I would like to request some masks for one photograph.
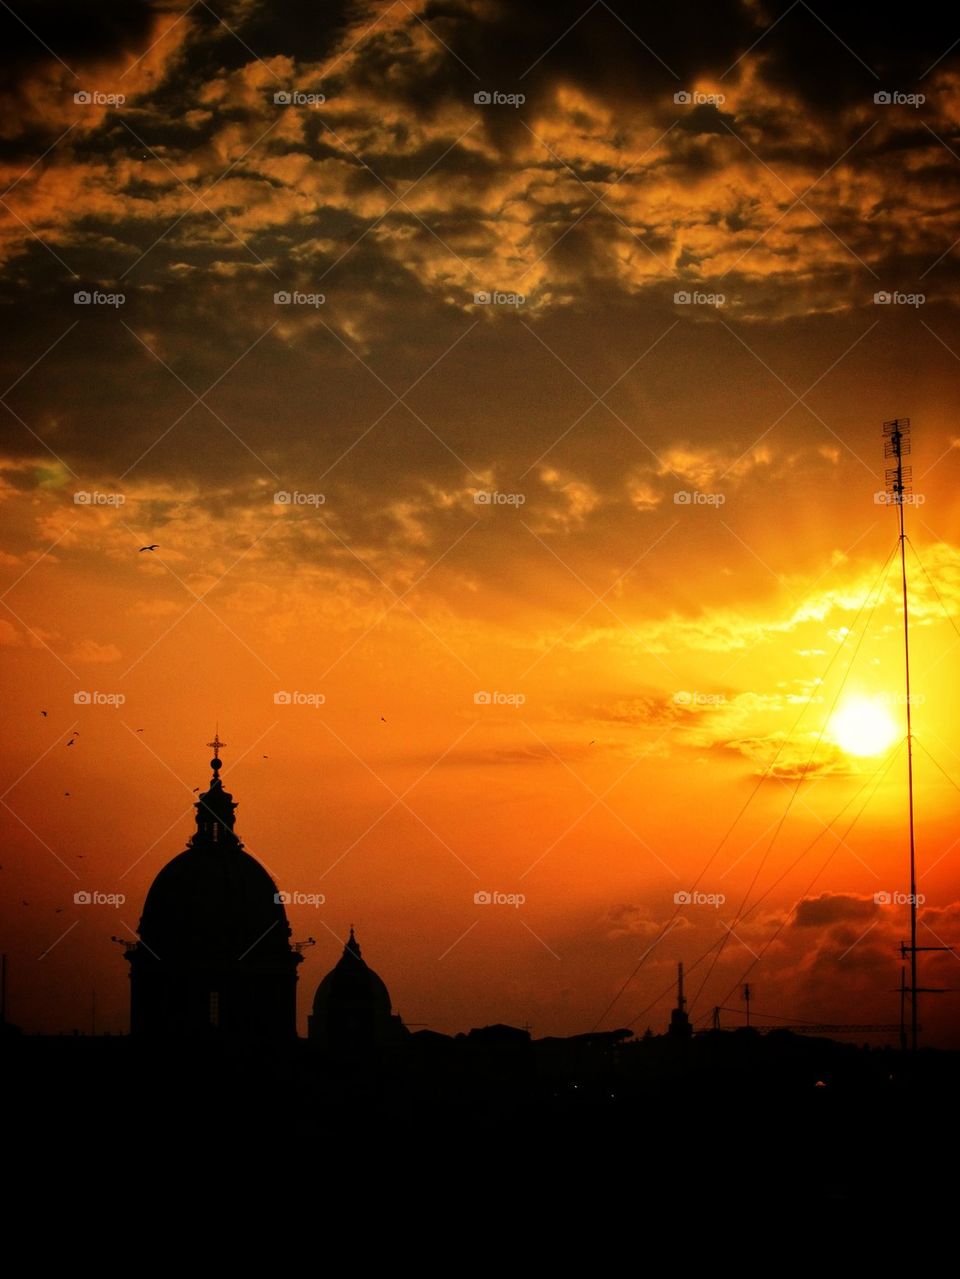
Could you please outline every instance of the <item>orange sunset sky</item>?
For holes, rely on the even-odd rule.
[[[505,1021],[543,1035],[666,1024],[678,959],[686,963],[695,1025],[719,1003],[740,1014],[739,984],[749,976],[756,1012],[794,1021],[896,1023],[906,908],[882,897],[907,892],[905,709],[897,511],[884,503],[883,420],[912,419],[913,501],[907,510],[921,945],[960,945],[960,499],[958,267],[960,227],[960,66],[954,26],[932,9],[774,3],[509,5],[492,1],[99,4],[91,17],[64,3],[13,4],[2,18],[13,75],[0,109],[2,368],[2,901],[10,1018],[30,1032],[90,1030],[128,1030],[128,974],[117,938],[133,937],[151,879],[186,844],[217,725],[240,835],[282,890],[325,899],[287,907],[295,940],[316,939],[300,970],[301,1031],[315,985],[338,957],[350,924],[406,1022],[450,1032]],[[960,1047],[957,994],[922,1003],[923,1042]],[[958,960],[947,950],[921,958],[922,984],[960,988]]]

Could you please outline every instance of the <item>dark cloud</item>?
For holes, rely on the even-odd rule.
[[[852,894],[824,892],[817,897],[802,899],[795,907],[793,923],[795,927],[826,927],[853,922],[867,923],[880,915],[881,908],[872,897],[863,897]],[[852,934],[850,941],[855,940],[858,934]]]

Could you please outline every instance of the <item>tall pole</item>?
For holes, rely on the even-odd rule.
[[[910,987],[911,1009],[910,1046],[915,1053],[918,1046],[917,903],[913,781],[912,722],[909,650],[908,600],[905,546],[904,496],[909,490],[910,468],[904,468],[903,457],[910,452],[910,419],[897,419],[884,424],[884,434],[888,437],[884,455],[895,458],[896,468],[887,472],[893,499],[898,508],[901,565],[904,643],[908,777],[910,908]]]

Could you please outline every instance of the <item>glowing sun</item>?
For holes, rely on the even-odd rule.
[[[844,701],[830,719],[829,732],[834,742],[848,754],[859,756],[873,756],[881,754],[899,738],[901,732],[886,708],[878,702],[865,697],[855,697]]]

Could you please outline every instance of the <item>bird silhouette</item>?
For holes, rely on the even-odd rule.
[[[57,908],[55,911],[55,913],[62,913],[62,908]]]
[[[141,733],[145,730],[142,728],[138,728],[136,731],[136,732]]]
[[[41,714],[42,717],[47,717],[48,713],[46,710],[41,710],[40,714]]]
[[[266,755],[262,755],[263,760],[264,759],[268,759],[270,757]]]
[[[194,789],[193,787],[193,793],[197,793],[198,792],[200,788],[199,787],[195,787]]]
[[[66,797],[70,797],[71,793],[69,792],[64,792],[64,796]]]
[[[380,717],[381,722],[385,723],[387,722],[383,716]]]
[[[159,544],[153,544],[145,546],[138,549],[141,553],[145,551],[153,551],[159,548]]]
[[[75,739],[71,738],[66,744],[67,747],[71,747],[74,745]]]

